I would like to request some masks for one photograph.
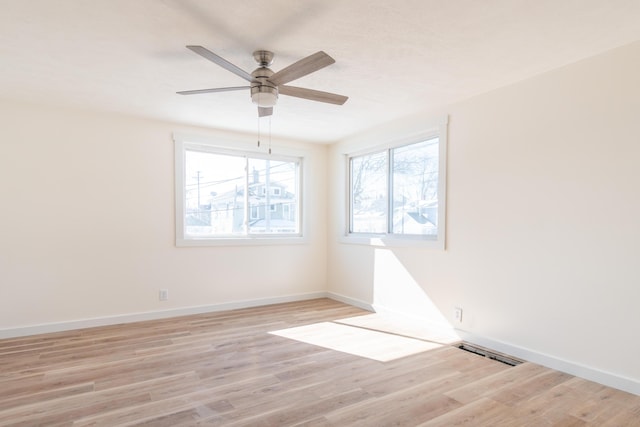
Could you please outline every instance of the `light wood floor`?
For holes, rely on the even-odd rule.
[[[109,426],[132,425],[163,426],[457,426],[640,426],[640,397],[606,387],[530,363],[513,367],[445,345],[383,362],[280,336],[269,332],[325,322],[324,339],[330,342],[340,319],[371,314],[331,300],[318,300],[51,334],[0,341],[0,426]],[[352,344],[359,337],[352,325],[345,335]],[[396,349],[372,348],[373,353],[397,354]]]

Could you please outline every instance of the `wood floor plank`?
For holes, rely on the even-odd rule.
[[[477,381],[464,383],[458,387],[447,392],[447,395],[464,404],[469,403],[493,393],[497,390],[514,385],[526,378],[544,372],[545,368],[539,365],[529,363],[525,363],[508,369],[503,370],[493,375],[489,375]]]
[[[518,419],[508,406],[502,403],[489,398],[484,397],[464,406],[458,407],[444,414],[420,424],[421,427],[431,427],[474,426],[497,426],[504,425],[517,426]]]
[[[515,385],[507,389],[503,388],[489,395],[493,399],[511,405],[513,405],[524,400],[529,399],[538,394],[544,392],[557,385],[565,382],[572,377],[571,375],[553,370],[545,370],[545,371],[522,381]]]
[[[380,324],[380,333],[394,334],[394,321],[378,319],[369,312],[326,298],[276,305],[0,340],[0,426],[289,426],[321,427],[334,426],[446,426],[461,425],[484,426],[559,426],[640,425],[640,397],[526,362],[514,367],[445,345],[385,362],[269,333],[307,325],[336,323],[329,330],[353,338],[364,335],[351,328],[363,328],[370,331]],[[398,338],[416,332],[414,339],[432,343],[442,337],[436,330],[431,338],[428,328],[399,323]],[[369,340],[361,344],[368,351],[380,351],[386,355],[399,354],[396,348],[376,348],[380,343]],[[331,336],[328,342],[339,345],[345,337]]]

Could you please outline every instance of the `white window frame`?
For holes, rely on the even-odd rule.
[[[448,127],[448,116],[443,116],[425,130],[406,137],[401,137],[381,143],[372,143],[368,148],[344,152],[345,176],[345,195],[344,232],[340,239],[342,243],[378,246],[416,246],[444,250],[446,246],[446,194]],[[438,137],[438,214],[437,235],[407,235],[387,233],[351,233],[351,179],[350,162],[351,158],[393,149],[432,139]],[[387,188],[387,198],[391,193],[391,188]],[[387,182],[392,183],[391,178]]]
[[[255,142],[251,143],[239,139],[186,134],[176,132],[172,135],[174,140],[175,180],[175,240],[178,247],[198,246],[245,245],[297,244],[306,243],[307,231],[304,210],[305,170],[304,165],[309,154],[307,151],[281,147],[272,146],[273,150],[278,152],[272,155],[256,147]],[[268,159],[298,162],[298,180],[296,190],[298,197],[296,212],[299,224],[299,232],[295,234],[247,234],[239,236],[226,236],[190,237],[185,232],[185,166],[185,152],[190,149],[200,151],[209,151],[213,153],[243,156],[259,159]],[[250,215],[249,207],[245,217]]]

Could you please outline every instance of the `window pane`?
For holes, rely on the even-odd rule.
[[[187,150],[185,154],[185,234],[191,237],[203,237],[221,235],[235,235],[244,233],[244,196],[246,159],[242,157]]]
[[[252,213],[249,223],[249,233],[290,234],[299,234],[298,207],[298,190],[297,185],[298,167],[296,162],[290,161],[282,161],[267,159],[249,159],[249,205]]]
[[[391,150],[392,158],[392,201],[392,232],[396,234],[413,235],[437,235],[438,189],[438,138],[433,139]]]
[[[381,152],[362,156],[350,158],[351,206],[351,233],[388,233],[386,216],[387,208],[387,152]]]

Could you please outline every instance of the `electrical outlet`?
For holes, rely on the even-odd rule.
[[[159,292],[159,299],[160,301],[164,301],[168,300],[169,295],[168,294],[168,289],[160,289]]]
[[[454,318],[456,322],[461,323],[462,321],[463,313],[463,309],[460,307],[455,307],[454,310]]]

